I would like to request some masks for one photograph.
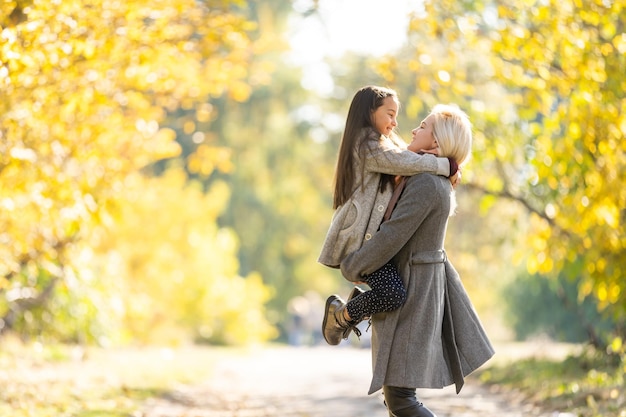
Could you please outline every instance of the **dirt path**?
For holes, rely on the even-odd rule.
[[[247,355],[220,359],[210,380],[196,386],[182,386],[166,396],[148,401],[141,417],[284,417],[388,417],[381,393],[367,396],[371,375],[369,349],[358,349],[347,347],[276,347],[252,351]],[[555,414],[542,414],[482,385],[476,379],[469,377],[460,395],[455,394],[453,387],[448,387],[442,390],[421,390],[417,392],[421,400],[440,417],[550,417]],[[510,349],[505,353],[508,357],[533,355],[527,345],[524,350],[516,353]],[[536,346],[537,353],[542,350],[541,346]]]

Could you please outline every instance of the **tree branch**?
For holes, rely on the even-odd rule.
[[[504,198],[515,201],[519,203],[527,209],[530,213],[534,213],[541,218],[547,221],[551,227],[565,233],[555,222],[552,218],[548,217],[545,212],[541,211],[533,206],[525,199],[521,196],[515,195],[508,190],[504,189],[500,191],[493,191],[489,190],[482,186],[474,183],[468,183],[464,185],[471,189],[476,190],[484,194]]]

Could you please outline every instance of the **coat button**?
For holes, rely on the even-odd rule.
[[[370,240],[372,236],[370,233],[367,233],[365,236],[365,240]]]
[[[379,205],[378,207],[378,211],[380,212],[384,211],[385,207],[383,205]]]

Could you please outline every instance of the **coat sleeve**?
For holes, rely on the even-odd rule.
[[[399,201],[390,219],[382,224],[379,231],[358,250],[350,254],[342,261],[340,266],[343,276],[350,281],[361,281],[363,277],[372,273],[380,268],[393,258],[409,240],[432,211],[441,206],[441,196],[437,189],[435,178],[430,175],[422,174],[409,178]]]
[[[395,145],[389,140],[369,140],[364,165],[366,171],[386,174],[408,176],[414,175],[420,173],[428,173],[445,176],[449,176],[450,168],[449,161],[445,158],[436,157],[430,154],[418,154],[406,149],[401,148]]]

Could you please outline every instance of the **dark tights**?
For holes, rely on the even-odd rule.
[[[397,269],[393,263],[389,262],[378,270],[365,278],[365,281],[371,289],[354,298],[347,303],[347,310],[349,315],[352,320],[358,322],[376,313],[390,311],[397,309],[406,301],[407,294],[402,280]]]
[[[412,388],[406,388],[387,386],[386,385],[382,387],[385,400],[385,404],[389,412],[389,417],[437,417],[434,413],[417,400],[416,393],[416,389]]]

